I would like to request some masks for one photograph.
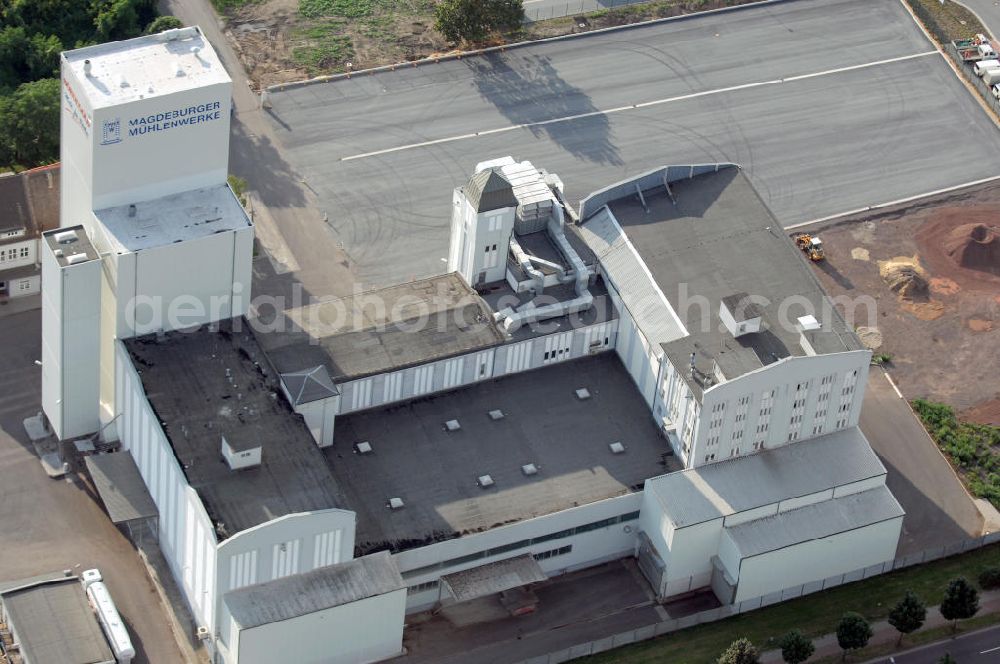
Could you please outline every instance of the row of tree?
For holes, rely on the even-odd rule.
[[[949,583],[939,608],[942,617],[952,622],[953,631],[957,630],[958,621],[973,617],[979,611],[979,595],[977,590],[966,578],[958,577]],[[925,603],[914,592],[908,591],[889,613],[888,621],[899,633],[898,646],[905,636],[921,628],[926,620],[927,609]],[[849,653],[865,647],[874,633],[870,622],[859,613],[849,612],[842,616],[836,628],[837,640],[845,659]],[[797,630],[792,630],[783,636],[778,642],[784,662],[788,664],[801,664],[812,656],[815,650],[814,642]],[[731,644],[718,660],[718,664],[759,664],[759,652],[749,639],[741,638]]]
[[[156,0],[0,0],[0,166],[33,166],[58,160],[60,92],[59,74],[60,54],[63,50],[109,41],[129,38],[182,25],[175,17],[158,16]]]

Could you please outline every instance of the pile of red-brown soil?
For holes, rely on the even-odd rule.
[[[980,207],[945,207],[938,210],[917,232],[917,240],[922,251],[921,255],[935,277],[947,278],[959,283],[963,287],[976,289],[995,290],[1000,279],[1000,210]]]

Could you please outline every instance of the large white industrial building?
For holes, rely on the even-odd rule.
[[[231,81],[197,27],[69,52],[63,55],[63,228],[44,237],[43,405],[53,428],[63,440],[96,432],[120,439],[156,505],[159,544],[217,662],[269,662],[290,648],[300,662],[372,662],[400,654],[406,613],[478,597],[605,561],[632,555],[661,599],[710,587],[723,603],[743,601],[887,561],[894,557],[904,512],[885,486],[885,471],[857,426],[870,356],[830,305],[809,269],[737,165],[723,164],[663,167],[594,193],[572,209],[557,177],[509,157],[481,163],[454,194],[448,274],[337,300],[310,302],[275,319],[249,316],[252,225],[226,184]]]

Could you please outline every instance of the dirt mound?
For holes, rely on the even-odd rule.
[[[920,265],[917,256],[911,257],[900,256],[884,261],[879,261],[879,274],[891,290],[904,299],[912,299],[926,296],[928,288],[928,276],[926,272]]]
[[[935,210],[933,215],[918,229],[916,237],[921,256],[930,272],[936,277],[950,278],[963,288],[978,290],[995,291],[1000,283],[1000,204],[954,207],[943,207]]]
[[[985,271],[993,274],[1000,275],[1000,234],[997,227],[991,227],[983,223],[972,223],[959,226],[949,233],[945,239],[943,248],[946,254],[959,266],[967,269]]]

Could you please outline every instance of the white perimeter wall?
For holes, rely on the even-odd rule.
[[[241,631],[238,636],[239,646],[239,664],[272,664],[276,662],[295,662],[299,664],[365,664],[393,657],[401,653],[406,599],[406,589],[396,591],[305,615],[294,619],[277,622]]]
[[[902,516],[891,520],[816,540],[812,540],[774,551],[743,559],[738,570],[739,581],[735,601],[739,602],[803,584],[836,576],[885,562],[894,558],[902,524]]]
[[[625,368],[637,386],[648,408],[652,411],[656,385],[662,353],[658,347],[654,348],[639,329],[629,311],[624,307],[619,291],[606,273],[604,278],[612,302],[619,315],[615,349]]]
[[[122,342],[116,341],[116,402],[120,416],[117,422],[118,433],[124,449],[131,453],[159,511],[159,545],[198,625],[215,630],[216,537],[213,526],[196,491],[189,486],[155,414],[146,399],[142,385]]]
[[[399,553],[393,556],[408,586],[436,580],[443,575],[528,553],[535,554],[572,545],[571,553],[540,560],[539,564],[548,575],[553,576],[615,559],[633,555],[637,544],[638,520],[618,523],[577,534],[550,540],[488,557],[477,558],[466,563],[420,572],[420,568],[497,547],[555,533],[640,510],[642,493],[632,493],[452,540],[441,542]],[[412,612],[428,607],[438,600],[439,590],[435,588],[424,592],[409,595],[408,610]]]

